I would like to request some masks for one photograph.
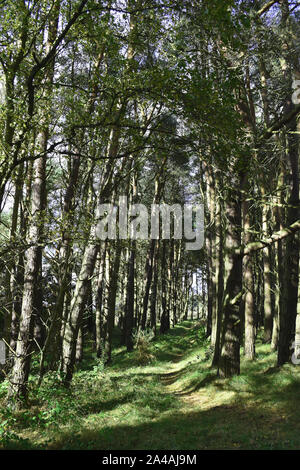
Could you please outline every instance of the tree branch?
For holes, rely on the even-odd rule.
[[[61,43],[71,28],[83,11],[84,8],[88,1],[89,0],[82,0],[78,8],[61,33],[57,38],[54,43],[47,55],[38,63],[33,67],[27,81],[28,93],[28,112],[29,116],[32,116],[34,109],[34,87],[33,83],[34,79],[38,72],[44,68],[54,57],[56,53],[58,47]]]
[[[274,233],[267,239],[256,242],[252,242],[248,244],[243,248],[235,250],[235,254],[244,256],[249,255],[256,251],[260,250],[264,248],[293,234],[300,230],[300,220],[298,220],[288,227],[284,228],[279,231]]]
[[[280,120],[276,122],[270,127],[266,130],[266,132],[262,135],[262,139],[269,139],[273,134],[275,132],[279,130],[285,125],[287,124],[295,117],[300,113],[300,104],[296,105],[294,109],[286,115]]]
[[[279,0],[273,0],[268,2],[257,12],[257,16],[261,16],[262,15],[267,11],[275,4],[279,2]]]

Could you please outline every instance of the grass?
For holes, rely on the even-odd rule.
[[[269,346],[257,341],[257,358],[253,363],[242,358],[240,376],[225,380],[217,379],[215,370],[211,369],[211,351],[202,327],[188,322],[183,322],[168,333],[152,341],[150,349],[153,359],[151,363],[142,366],[138,364],[138,352],[126,353],[123,348],[115,347],[112,366],[104,368],[91,351],[87,351],[87,358],[77,370],[70,391],[62,388],[55,374],[48,374],[41,388],[36,390],[37,377],[33,376],[30,385],[31,407],[14,413],[5,406],[6,382],[0,383],[0,447],[8,449],[95,449],[114,450],[161,449],[165,450],[226,449],[300,449],[300,368],[289,363],[280,369],[274,367],[276,359]]]

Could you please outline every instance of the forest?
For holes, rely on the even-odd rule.
[[[0,0],[0,449],[165,450],[254,449],[300,449],[300,206],[299,202],[300,134],[300,0]],[[158,226],[147,233],[156,213]],[[128,210],[121,226],[121,204]]]

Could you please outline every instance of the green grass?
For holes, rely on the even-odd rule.
[[[70,391],[62,388],[55,374],[47,374],[40,390],[36,390],[37,377],[33,376],[30,383],[30,408],[15,412],[8,409],[5,403],[7,383],[0,383],[0,447],[10,449],[103,449],[107,450],[148,449],[296,449],[300,448],[300,367],[288,363],[280,369],[275,368],[276,356],[270,350],[270,346],[257,341],[257,359],[251,363],[242,358],[240,376],[225,380],[217,379],[215,370],[211,369],[211,351],[202,326],[184,322],[166,334],[151,342],[151,353],[154,357],[151,363],[145,366],[139,366],[137,350],[128,354],[123,348],[115,347],[112,366],[104,368],[91,351],[87,350],[86,358],[76,372]]]

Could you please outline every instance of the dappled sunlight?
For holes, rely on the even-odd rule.
[[[44,423],[37,408],[21,412],[15,438],[6,444],[6,448],[90,449],[235,449],[288,449],[300,446],[300,406],[298,398],[300,389],[300,371],[294,365],[287,365],[280,369],[274,367],[274,355],[267,345],[258,344],[257,352],[264,360],[251,362],[242,358],[242,375],[225,380],[218,378],[215,370],[211,368],[211,358],[204,360],[207,343],[197,325],[188,324],[174,329],[171,335],[165,335],[152,343],[153,351],[160,350],[159,362],[156,355],[157,365],[137,366],[133,364],[124,371],[121,354],[115,355],[115,365],[101,370],[84,367],[76,373],[71,390],[67,392],[57,386],[56,393],[47,392],[47,401],[42,405]],[[173,361],[171,368],[166,351],[169,338],[175,339],[169,347],[185,348],[184,358],[179,362]],[[51,414],[51,403],[58,407],[54,422],[47,419]],[[45,396],[40,390],[40,399]]]

